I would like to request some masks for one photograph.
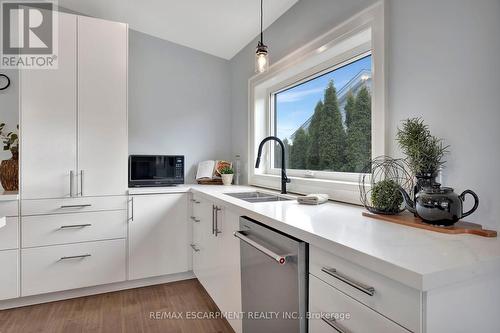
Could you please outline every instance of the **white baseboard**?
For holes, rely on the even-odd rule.
[[[137,280],[127,281],[110,284],[88,287],[64,291],[18,298],[8,300],[0,301],[0,310],[20,307],[37,304],[69,299],[92,295],[117,291],[155,285],[172,282],[195,278],[195,277],[192,271],[186,272],[149,278]]]

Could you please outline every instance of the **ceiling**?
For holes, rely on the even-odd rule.
[[[230,59],[260,33],[260,0],[131,0],[58,0],[59,5],[63,7],[86,15],[128,23],[130,28],[150,35],[226,59]],[[299,0],[264,0],[264,29],[270,25]]]

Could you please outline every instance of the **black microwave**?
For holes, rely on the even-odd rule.
[[[167,186],[171,186],[185,183],[184,182],[184,156],[178,155],[129,155],[129,187],[144,187]]]

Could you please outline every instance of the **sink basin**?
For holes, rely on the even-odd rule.
[[[255,191],[256,192],[250,192],[228,193],[223,193],[225,194],[232,197],[249,202],[253,203],[266,202],[287,201],[292,200],[289,198],[280,196],[272,194]]]

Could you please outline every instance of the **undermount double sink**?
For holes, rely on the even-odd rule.
[[[229,196],[252,203],[267,202],[288,201],[293,199],[289,198],[269,193],[262,192],[256,191],[251,192],[247,192],[229,193],[223,193]]]

